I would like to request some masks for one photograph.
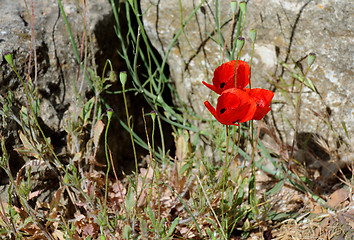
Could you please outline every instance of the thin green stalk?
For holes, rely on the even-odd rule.
[[[241,150],[239,146],[240,146],[241,138],[242,134],[241,136],[241,125],[239,125],[238,128],[237,144],[236,153],[236,157],[240,151]],[[240,181],[240,186],[238,186],[234,192],[234,196],[238,191],[239,188],[242,184],[244,179],[243,177],[241,183]],[[234,138],[236,139],[236,133],[233,134],[235,134]]]
[[[134,174],[138,174],[138,165],[137,156],[136,152],[134,139],[130,122],[130,118],[128,108],[126,96],[125,91],[125,84],[126,83],[122,84],[123,92],[123,96],[125,108],[127,120],[127,123],[129,130],[131,140],[133,151],[135,162],[135,167],[136,173]]]
[[[156,163],[154,159],[154,152],[155,154],[154,145],[155,129],[156,121],[155,123],[156,116],[156,113],[151,113],[155,115],[151,115],[152,119],[152,124],[153,124],[151,140],[152,142],[152,150],[153,148],[152,152],[150,148],[150,152],[151,158],[146,176],[147,175],[150,168],[153,163],[153,176],[150,185],[150,191],[148,199],[148,203],[149,201],[151,203],[153,188],[155,179],[156,169]],[[144,182],[146,177],[145,177],[143,182]]]
[[[62,2],[61,0],[58,0],[59,6],[60,9],[62,14],[63,14],[63,18],[65,23],[67,27],[68,32],[70,37],[70,39],[74,52],[77,61],[80,65],[80,56],[78,51],[76,45],[71,29],[71,28],[68,21],[66,14],[63,7]]]
[[[223,239],[227,239],[224,231],[223,227],[218,219],[218,218],[210,202],[206,192],[202,184],[198,175],[196,176],[198,181],[198,182],[201,187],[203,193],[207,202],[207,203],[209,206],[221,230],[222,236],[225,238]]]
[[[221,63],[223,63],[225,57],[226,47],[226,46],[228,39],[227,37],[225,42],[224,40],[224,43],[222,55]],[[231,29],[235,21],[235,18],[236,14],[234,13],[233,12],[232,21],[227,32],[227,35],[225,36],[229,36],[230,34]]]
[[[197,56],[198,54],[196,50],[193,47],[185,31],[185,28],[183,22],[183,9],[182,0],[178,0],[179,4],[180,22],[181,28],[183,35],[194,55]],[[207,71],[205,66],[201,62],[199,57],[197,57],[196,60],[197,61],[199,62],[200,66],[203,66],[204,70]],[[182,49],[184,48],[182,45]]]
[[[234,147],[236,146],[236,126],[233,126],[233,134],[234,138],[231,151],[231,155],[233,155],[234,151]],[[236,154],[237,157],[237,150],[235,154]]]
[[[300,107],[302,90],[304,83],[305,80],[311,66],[314,60],[313,58],[313,61],[309,64],[307,69],[305,73],[301,82],[300,83],[300,88],[297,101],[296,104],[296,111],[295,115],[296,119],[295,126],[294,134],[292,144],[290,156],[288,160],[288,165],[287,170],[284,177],[284,181],[283,181],[281,186],[280,188],[281,190],[285,183],[285,179],[286,181],[291,167],[292,160],[294,155],[294,151],[296,139],[297,132],[300,119]],[[306,188],[307,188],[304,184],[302,185]],[[301,184],[302,182],[300,178]],[[309,56],[310,57],[311,53]]]
[[[215,21],[216,29],[220,39],[220,43],[225,42],[224,39],[224,38],[221,32],[220,22],[219,15],[219,1],[217,0],[215,2]]]
[[[162,157],[164,160],[166,151],[165,146],[164,134],[163,130],[160,116],[159,115],[157,119],[160,132],[161,144],[162,153]],[[153,144],[153,149],[155,153],[155,149]]]
[[[105,156],[106,154],[107,167],[105,183],[105,191],[104,208],[104,216],[107,216],[107,206],[108,188],[108,179],[110,168],[110,158],[108,150],[108,132],[111,121],[112,115],[112,111],[108,111],[107,113],[108,119],[107,125],[105,131]]]
[[[166,64],[169,54],[172,49],[172,47],[176,44],[177,40],[181,34],[182,33],[182,29],[180,29],[176,34],[168,48],[168,49],[163,59],[163,61],[160,68],[162,72]],[[186,25],[205,2],[207,0],[202,0],[200,3],[192,12],[188,17],[184,23],[183,26],[187,26]],[[218,2],[218,0],[215,1]],[[161,76],[160,77],[161,79]]]
[[[246,11],[243,17],[243,20],[242,25],[240,31],[240,36],[242,36],[242,34],[245,24],[246,16],[247,14]]]
[[[184,206],[187,211],[191,217],[191,218],[195,224],[195,225],[197,229],[200,234],[201,238],[204,239],[203,234],[199,225],[195,217],[189,207],[189,203],[188,205],[183,199],[178,193],[179,192],[177,192],[168,185],[165,183],[161,183],[164,185],[168,188],[169,188],[171,192],[175,194],[179,200]]]
[[[134,68],[129,61],[129,56],[128,51],[126,45],[126,41],[130,42],[130,39],[124,39],[120,31],[120,25],[118,16],[119,6],[117,9],[113,0],[111,0],[113,11],[116,21],[117,27],[115,28],[117,35],[121,42],[122,48],[122,56],[125,60],[127,64],[129,72],[130,72],[133,78],[134,82],[137,87],[137,92],[142,93],[144,97],[149,104],[153,109],[157,112],[154,106],[157,101],[167,113],[171,113],[171,115],[177,118],[176,122],[170,120],[162,115],[158,113],[161,119],[177,126],[194,131],[198,131],[197,127],[193,128],[180,124],[177,122],[183,123],[183,118],[178,114],[170,107],[165,103],[161,97],[161,92],[163,89],[162,83],[166,82],[165,77],[163,73],[164,69],[167,59],[169,53],[176,42],[182,31],[180,30],[175,37],[170,45],[161,65],[157,62],[154,62],[157,64],[159,71],[159,77],[158,81],[161,87],[155,85],[155,83],[151,77],[150,79],[151,83],[150,86],[153,86],[157,94],[153,94],[152,92],[145,89],[135,76]],[[130,1],[125,3],[128,4],[126,8],[131,8],[136,16],[140,30],[140,33],[146,45],[149,46],[148,40],[144,31],[144,27],[141,21],[140,16],[138,13],[136,1]],[[184,23],[184,27],[190,19],[194,16],[196,12],[202,5],[205,0],[192,12],[192,13]],[[137,43],[137,40],[131,29],[129,31],[129,35],[133,40],[134,43]],[[148,47],[151,57],[155,60],[152,50]],[[144,60],[144,56],[142,52],[139,47],[139,53],[142,59]],[[130,21],[129,11],[126,12],[127,16],[128,22]],[[144,148],[148,149],[145,143]],[[143,61],[145,63],[147,61]]]
[[[229,127],[230,126],[226,125],[226,135],[227,133],[226,140],[226,156],[225,156],[223,169],[221,181],[222,185],[221,205],[221,211],[222,221],[223,225],[225,223],[224,218],[225,217],[224,210],[224,200],[225,190],[225,186],[227,182],[226,178],[226,174],[228,163],[229,153],[228,155],[229,149],[229,142],[230,136],[229,131]]]
[[[237,29],[235,39],[237,40],[237,38],[240,37],[241,31],[241,25],[242,17],[242,13],[239,9],[239,16],[237,25]],[[236,41],[235,40],[234,45],[232,49],[231,55],[231,59],[234,59],[235,49],[236,51],[236,45],[237,41]]]
[[[252,77],[252,66],[254,54],[255,48],[255,41],[253,41],[252,46],[252,50],[250,62],[249,67],[250,65],[250,72],[251,72],[249,80],[249,88],[252,89],[251,79]]]
[[[12,61],[12,54],[11,57],[11,62],[8,61],[8,62],[15,73],[20,80],[25,90],[26,97],[27,97],[30,108],[32,112],[34,121],[35,121],[36,125],[40,132],[46,144],[53,156],[56,164],[62,168],[63,169],[64,169],[56,154],[55,153],[53,148],[49,141],[45,135],[38,121],[36,112],[33,106],[32,102],[32,98],[28,90],[24,81],[17,71],[16,70]],[[41,155],[43,154],[40,154],[43,160],[47,160]],[[29,114],[27,111],[28,117],[29,118],[30,118]],[[6,57],[5,55],[5,59],[8,60]]]
[[[226,131],[226,150],[224,162],[223,170],[222,174],[221,183],[224,183],[225,177],[226,167],[227,169],[227,164],[229,156],[229,141],[230,137],[229,130],[229,126],[227,125],[225,125]],[[217,186],[219,185],[218,183]]]

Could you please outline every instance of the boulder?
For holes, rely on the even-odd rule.
[[[3,57],[8,52],[12,53],[16,70],[25,81],[28,71],[28,62],[32,58],[30,78],[37,86],[40,105],[39,121],[46,136],[50,138],[56,152],[67,153],[66,145],[71,140],[66,138],[66,119],[71,119],[76,110],[79,115],[82,109],[78,109],[76,105],[76,92],[80,94],[83,104],[93,97],[94,93],[79,66],[71,41],[69,33],[57,0],[39,1],[34,1],[34,19],[33,30],[35,38],[32,43],[36,52],[37,70],[34,66],[34,52],[31,53],[31,2],[27,1],[27,6],[23,0],[2,0],[0,4],[2,11],[0,22],[0,103],[4,103],[10,89],[14,94],[12,110],[14,116],[2,118],[0,114],[0,119],[7,123],[2,124],[1,134],[5,137],[7,148],[11,155],[10,159],[11,169],[14,173],[23,165],[23,161],[14,149],[22,145],[18,133],[21,123],[15,120],[20,118],[18,113],[22,106],[26,106],[25,92],[20,80]],[[117,52],[121,47],[114,28],[116,24],[110,1],[99,0],[85,2],[86,20],[86,34],[87,60],[87,72],[91,81],[93,77],[88,68],[96,72],[101,77],[107,58],[111,61],[116,76],[122,71],[127,71],[126,63]],[[117,119],[113,117],[108,137],[108,141],[117,172],[123,169],[128,172],[134,168],[134,156],[129,132],[125,131]],[[129,90],[127,94],[127,103],[133,129],[144,142],[146,138],[145,126],[142,115],[142,108],[147,115],[152,109],[141,95]],[[85,27],[81,2],[75,2],[63,0],[62,4],[72,32],[79,55]],[[122,94],[110,94],[105,92],[101,95],[121,120],[126,123],[125,108]],[[125,5],[125,1],[116,1],[116,6],[121,8],[119,19],[121,26],[122,35],[127,34],[128,30]],[[163,124],[165,133],[166,149],[170,149],[173,140],[170,126]],[[114,92],[121,91],[122,87],[119,79],[111,79],[109,91]],[[104,148],[100,147],[95,159],[102,164],[106,164],[106,158]],[[79,141],[82,147],[87,147],[88,136],[81,134]],[[147,150],[136,145],[137,157],[148,154]],[[151,134],[151,117],[146,117],[148,133]],[[0,172],[0,184],[6,183],[7,179],[3,180],[4,173]],[[133,88],[132,80],[128,77],[127,89]],[[134,48],[128,47],[129,54],[133,56]],[[85,134],[91,130],[91,126],[86,126]],[[137,24],[134,20],[131,27],[137,29]],[[157,139],[156,148],[161,145]],[[142,71],[141,80],[145,77]],[[155,138],[160,138],[157,132]],[[75,153],[77,147],[70,153]],[[101,136],[102,147],[104,142]]]
[[[34,21],[33,30],[35,38],[32,42],[36,51],[37,59],[37,77],[35,80],[34,53],[30,51],[31,47],[31,2],[27,2],[27,7],[22,0],[5,0],[0,2],[0,7],[2,10],[2,16],[0,19],[0,49],[1,63],[0,76],[1,94],[6,94],[9,89],[14,91],[15,97],[23,103],[25,102],[25,96],[19,80],[14,73],[3,57],[5,53],[9,52],[13,54],[14,63],[19,74],[25,79],[28,72],[28,63],[31,56],[32,61],[31,66],[31,79],[37,84],[41,103],[41,116],[49,127],[57,130],[63,127],[63,123],[64,115],[69,113],[68,109],[73,109],[74,105],[73,97],[75,94],[75,83],[77,74],[79,67],[71,43],[69,34],[58,5],[58,1],[53,0],[34,2]],[[99,51],[93,33],[98,24],[111,10],[110,4],[106,1],[101,0],[86,4],[87,24],[87,37],[90,41],[94,52],[89,54],[94,54]],[[83,33],[83,28],[82,13],[80,7],[76,3],[68,1],[63,1],[63,5],[75,40],[76,45],[79,50]],[[82,89],[83,97],[89,88],[87,81],[84,80]],[[82,77],[80,74],[77,85],[80,88]]]
[[[31,40],[31,18],[32,14],[31,1],[11,0],[2,0],[0,4],[1,13],[0,24],[0,101],[3,105],[10,89],[13,93],[12,116],[0,116],[1,122],[1,134],[5,137],[6,147],[9,152],[11,170],[15,173],[22,166],[23,161],[13,149],[21,145],[17,131],[21,129],[19,119],[19,111],[27,102],[25,92],[21,82],[4,58],[5,53],[12,53],[15,67],[21,77],[27,82],[29,63],[31,58],[30,73],[31,80],[37,85],[40,109],[39,121],[47,137],[51,137],[51,141],[57,152],[66,145],[65,141],[64,120],[72,114],[75,107],[75,80],[79,90],[81,86],[81,96],[85,99],[90,89],[89,84],[82,77],[82,72],[77,79],[79,65],[76,59],[65,22],[56,0],[38,1],[33,1],[34,17],[33,31],[35,38]],[[108,1],[100,0],[86,3],[87,24],[88,54],[94,56],[100,49],[94,34],[96,28],[103,28],[101,23],[105,16],[111,12],[111,7]],[[77,48],[80,48],[83,31],[82,11],[76,2],[68,1],[62,1],[74,38]],[[0,184],[6,183],[5,174],[0,171]],[[31,54],[31,43],[35,49],[36,59],[33,50]],[[35,68],[34,59],[38,62]]]
[[[299,90],[299,83],[290,72],[301,72],[295,68],[295,62],[304,73],[307,68],[307,55],[312,51],[318,56],[307,75],[316,88],[304,87],[301,96],[299,131],[316,133],[331,140],[334,147],[339,139],[343,140],[344,152],[348,151],[344,142],[350,146],[354,144],[354,88],[353,75],[354,63],[353,59],[354,53],[353,43],[354,35],[354,10],[347,1],[323,0],[320,5],[317,1],[291,0],[278,1],[254,0],[248,2],[243,31],[243,36],[246,40],[240,59],[250,62],[252,51],[252,43],[249,33],[252,28],[257,30],[252,67],[252,87],[266,88],[275,91],[271,112],[268,116],[268,121],[277,131],[284,143],[291,143],[296,119],[296,100]],[[222,63],[229,60],[224,52],[221,37],[226,40],[226,54],[235,40],[239,10],[236,10],[235,22],[230,7],[230,1],[182,1],[168,0],[141,0],[141,11],[147,33],[152,43],[163,57],[168,54],[167,62],[170,66],[171,77],[176,86],[178,94],[185,103],[201,116],[210,117],[204,106],[203,102],[217,97],[201,84],[202,80],[211,83],[214,69]],[[289,69],[282,67],[281,62],[287,63]],[[216,29],[219,21],[221,35]]]

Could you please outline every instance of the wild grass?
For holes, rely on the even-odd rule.
[[[10,54],[4,57],[16,73],[26,93],[26,106],[22,106],[20,114],[12,112],[14,97],[11,91],[5,96],[1,96],[2,107],[0,111],[3,126],[14,120],[20,128],[19,137],[23,145],[15,151],[26,161],[15,177],[10,170],[10,158],[5,143],[5,136],[1,135],[2,154],[0,164],[10,178],[7,203],[0,199],[0,236],[5,239],[201,239],[247,239],[251,234],[268,240],[273,228],[281,226],[286,229],[279,236],[289,229],[293,222],[297,231],[305,219],[312,223],[317,221],[316,217],[310,218],[310,212],[280,212],[278,202],[286,191],[297,191],[302,196],[306,196],[323,209],[333,209],[322,196],[314,190],[313,181],[304,171],[305,167],[293,159],[303,88],[316,92],[316,88],[307,74],[313,61],[309,61],[305,74],[296,65],[294,69],[285,63],[281,63],[296,81],[289,85],[289,79],[282,79],[278,82],[271,82],[294,109],[296,122],[291,124],[295,134],[290,144],[281,141],[274,128],[262,122],[253,122],[230,127],[222,125],[212,119],[206,119],[194,113],[176,96],[180,101],[178,106],[170,106],[163,98],[164,91],[174,88],[165,70],[169,53],[179,37],[187,37],[184,28],[205,1],[201,2],[185,20],[181,16],[181,26],[161,62],[149,42],[139,11],[138,1],[132,0],[119,3],[111,1],[115,22],[115,31],[121,47],[119,54],[126,64],[127,73],[114,68],[108,58],[101,77],[94,68],[88,66],[87,48],[90,47],[84,29],[81,45],[78,49],[61,1],[57,0],[68,31],[78,66],[76,82],[75,110],[65,123],[67,154],[58,155],[38,121],[40,100],[37,95],[37,87],[28,76],[26,83],[17,72]],[[113,121],[118,121],[129,134],[134,155],[134,170],[132,174],[117,173],[108,141],[110,126]],[[135,133],[125,94],[131,91],[142,95],[153,111],[146,113],[142,110],[146,135],[142,137]],[[226,48],[228,37],[221,32],[220,23],[216,21],[216,37],[212,39],[219,45],[223,61],[239,58],[242,47],[237,39],[230,50]],[[33,185],[45,179],[34,171],[35,167],[53,174],[55,188],[50,190],[49,197],[45,200],[40,197],[44,190]],[[101,95],[107,92],[120,95],[125,107],[125,119],[120,119]],[[246,15],[246,2],[234,8],[232,23],[238,16],[236,38],[242,36]],[[162,127],[163,121],[171,125],[174,131],[175,155],[170,155],[165,143],[166,136]],[[95,95],[90,99],[85,99],[82,95],[79,78],[89,82]],[[95,167],[99,164],[97,150],[104,147],[104,170]],[[340,179],[353,193],[353,180],[343,173]],[[276,146],[267,147],[260,136],[264,133],[271,137]],[[118,77],[123,89],[118,92],[110,92],[110,87]],[[119,18],[123,10],[126,17],[128,29],[126,33]],[[137,155],[135,149],[137,145],[147,150],[148,154],[143,157]],[[309,236],[324,236],[315,228],[309,227]],[[267,181],[272,183],[265,189],[258,177],[268,176]],[[200,129],[192,123],[196,120],[205,122],[206,128]],[[139,74],[138,62],[143,64],[146,75]],[[297,95],[287,90],[289,86],[299,89]],[[151,118],[152,130],[150,135],[146,118]],[[133,81],[132,88],[126,89],[126,81]],[[159,131],[161,147],[155,142]],[[218,2],[216,1],[215,15],[218,20]],[[253,48],[256,35],[254,30],[252,34]],[[83,17],[86,9],[81,6]],[[181,12],[184,5],[179,1]],[[348,144],[342,139],[341,144]]]

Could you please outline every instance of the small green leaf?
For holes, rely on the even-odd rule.
[[[168,236],[172,236],[173,233],[176,227],[177,226],[179,221],[179,217],[177,217],[172,223],[169,230],[168,235]]]
[[[144,237],[148,236],[148,229],[147,222],[143,219],[141,219],[140,222],[140,226],[142,233]]]
[[[126,203],[126,207],[128,212],[131,212],[132,208],[133,210],[134,204],[134,194],[131,186],[128,191],[127,196],[125,201]]]
[[[148,206],[147,211],[147,212],[149,216],[153,226],[157,225],[156,224],[156,221],[155,216],[150,206],[149,208]]]
[[[349,135],[347,130],[346,125],[344,121],[340,122],[342,123],[342,126],[346,134],[347,138],[349,138]]]
[[[255,183],[256,179],[254,174],[252,174],[249,181],[249,203],[250,203],[252,207],[256,207],[258,203],[257,200],[256,194],[256,190]]]
[[[284,180],[280,181],[271,189],[267,192],[266,191],[266,195],[272,195],[280,191],[282,185]]]
[[[85,104],[83,109],[81,115],[83,122],[84,125],[87,124],[90,117],[91,113],[92,110],[94,105],[95,97],[93,97]]]
[[[127,240],[130,240],[131,238],[131,233],[132,229],[129,225],[125,225],[123,229],[123,238]]]
[[[317,92],[317,91],[313,83],[310,78],[306,77],[307,84],[305,85],[308,86],[312,91]]]
[[[240,187],[239,188],[236,198],[236,204],[239,205],[242,203],[244,196],[244,191],[246,184],[248,180],[249,179],[245,178],[242,183]]]

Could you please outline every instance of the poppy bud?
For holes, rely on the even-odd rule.
[[[308,55],[308,65],[311,66],[314,62],[316,58],[316,54],[312,52]]]
[[[241,1],[240,3],[240,7],[242,14],[245,14],[246,12],[246,1]]]
[[[109,120],[110,120],[113,114],[113,109],[111,108],[110,107],[107,111],[107,115]]]
[[[241,51],[243,47],[245,42],[245,38],[241,37],[240,36],[237,40],[236,44],[238,52],[239,51],[240,52]]]
[[[13,58],[11,53],[7,52],[7,54],[6,52],[4,56],[5,60],[11,65],[11,67],[15,66],[13,64]]]
[[[236,0],[232,0],[231,3],[231,9],[233,14],[237,13],[236,12],[237,5],[237,1]]]
[[[250,37],[253,43],[254,43],[256,38],[257,32],[255,29],[251,29],[253,30],[250,30]]]
[[[124,70],[122,73],[121,71],[119,77],[122,85],[126,85],[125,84],[127,80],[127,74]]]
[[[154,122],[155,122],[156,116],[156,110],[155,112],[154,110],[150,112],[151,117],[153,121]]]
[[[112,82],[116,82],[117,78],[117,76],[115,72],[116,71],[110,71],[109,74],[109,80]]]

